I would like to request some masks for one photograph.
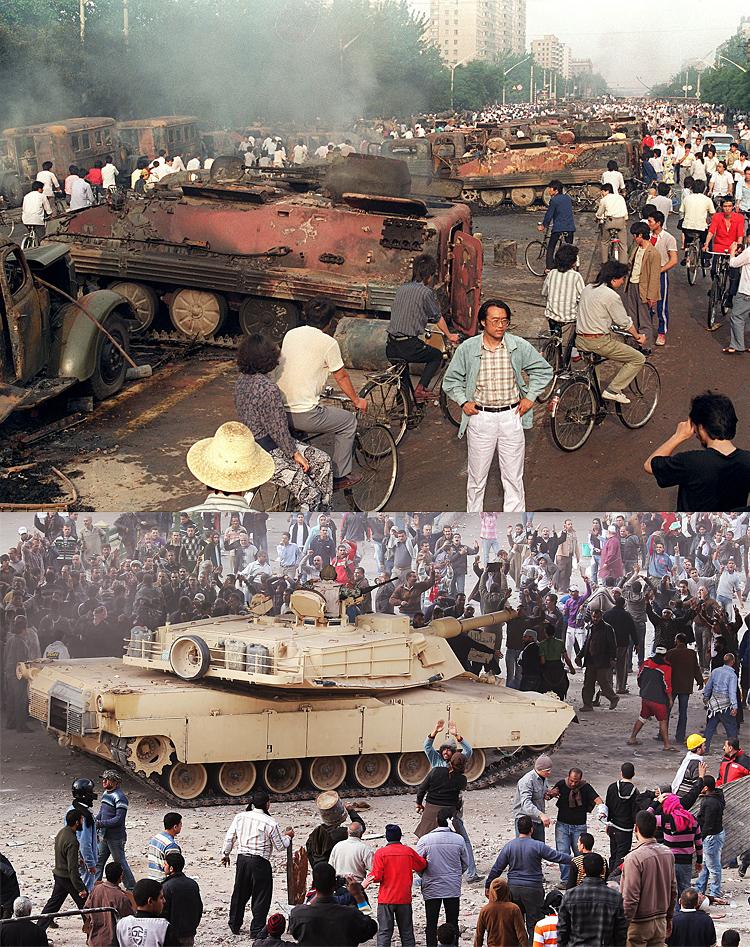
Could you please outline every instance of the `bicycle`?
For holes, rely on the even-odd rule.
[[[723,324],[717,320],[726,315],[728,308],[725,303],[729,273],[729,253],[719,253],[707,251],[706,255],[719,258],[712,267],[712,278],[711,287],[708,294],[707,331],[716,331]]]
[[[561,374],[569,368],[570,362],[564,351],[562,336],[562,323],[550,323],[549,331],[538,336],[540,354],[549,363],[553,370],[553,377],[543,391],[537,395],[537,401],[542,404],[546,403],[556,389]]]
[[[630,183],[630,188],[626,196],[626,205],[630,213],[640,217],[643,208],[647,202],[648,198],[648,185],[643,181],[639,179],[633,179]]]
[[[12,240],[16,227],[19,221],[9,216],[7,212],[1,209],[0,210],[0,227],[8,227],[9,229],[6,235],[6,240]]]
[[[524,252],[524,258],[525,264],[531,273],[538,277],[544,277],[546,273],[546,257],[550,234],[550,227],[548,226],[545,231],[542,239],[536,239],[528,243]],[[566,241],[571,234],[568,232],[561,232],[561,240]]]
[[[618,228],[610,227],[607,227],[609,238],[609,242],[607,254],[608,261],[619,261],[622,248],[622,244]],[[600,222],[600,231],[602,238],[606,221],[604,220]],[[627,247],[625,254],[627,258]]]
[[[702,250],[701,239],[697,234],[692,234],[686,243],[685,254],[687,277],[689,285],[696,285],[698,268],[700,266],[702,275],[705,279],[706,273],[705,257]]]
[[[565,452],[573,452],[584,446],[595,426],[601,424],[609,414],[608,404],[603,397],[597,370],[597,366],[608,359],[595,353],[581,352],[581,368],[572,368],[564,374],[560,387],[549,404],[552,437],[557,447]],[[659,373],[651,362],[646,361],[624,393],[631,399],[629,404],[613,402],[619,419],[624,426],[630,429],[642,428],[651,418],[657,407],[661,386]]]
[[[416,400],[408,362],[398,360],[382,371],[365,374],[367,381],[357,395],[368,400],[368,416],[389,429],[397,446],[401,442],[407,429],[417,427],[424,418],[427,405]],[[461,421],[461,406],[449,399],[442,388],[442,380],[455,348],[438,328],[429,324],[421,339],[438,349],[443,357],[440,366],[431,382],[429,389],[438,401],[445,416],[456,428]]]
[[[343,491],[351,511],[357,512],[376,512],[382,510],[391,498],[398,475],[398,455],[396,443],[389,429],[385,426],[369,419],[366,413],[358,413],[358,425],[353,448],[353,476],[362,476],[360,482]],[[253,491],[251,502],[256,509],[265,512],[296,512],[297,502],[285,487],[269,481]],[[348,404],[348,397],[325,388],[322,396],[324,400]],[[310,443],[326,435],[292,431],[293,437],[304,443]]]
[[[21,238],[20,245],[21,249],[25,251],[31,249],[38,248],[40,244],[37,234],[32,225],[24,225],[26,228],[26,234]]]

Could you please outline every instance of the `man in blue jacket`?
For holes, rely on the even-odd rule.
[[[542,223],[537,227],[542,233],[551,223],[551,233],[547,248],[546,259],[546,271],[552,270],[554,264],[555,252],[559,241],[562,237],[567,243],[572,244],[576,228],[574,219],[572,202],[569,196],[563,193],[563,184],[557,179],[550,181],[548,187],[550,201]]]
[[[511,308],[501,299],[488,299],[479,309],[478,322],[482,332],[458,345],[443,380],[443,388],[449,398],[463,406],[459,437],[467,434],[468,454],[467,512],[482,512],[487,479],[495,450],[498,456],[504,493],[504,512],[525,511],[526,505],[523,478],[525,454],[524,429],[533,426],[533,402],[553,378],[552,368],[528,341],[507,331],[511,321]]]
[[[135,880],[125,855],[125,844],[127,837],[125,825],[128,808],[128,799],[120,786],[120,774],[115,770],[105,770],[101,777],[104,791],[101,798],[101,806],[96,818],[96,826],[99,833],[99,846],[96,873],[96,882],[102,879],[105,865],[110,857],[122,865],[124,883],[127,890],[132,891],[135,886]]]

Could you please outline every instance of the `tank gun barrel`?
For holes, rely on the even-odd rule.
[[[518,612],[512,609],[507,609],[497,612],[491,612],[471,618],[460,619],[452,617],[445,617],[436,619],[420,630],[428,634],[447,639],[457,637],[460,633],[477,629],[494,627],[504,623],[517,616]]]

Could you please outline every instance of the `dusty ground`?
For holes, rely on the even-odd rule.
[[[161,366],[151,379],[131,384],[118,398],[97,407],[84,425],[49,438],[27,454],[53,464],[72,477],[80,493],[82,505],[94,509],[166,509],[203,500],[183,462],[186,451],[195,438],[211,435],[219,424],[233,417],[233,364],[224,354],[220,359],[206,355]],[[740,406],[746,398],[744,359],[721,355],[728,329],[709,334],[704,329],[707,284],[702,281],[690,289],[682,267],[672,272],[670,344],[653,355],[662,376],[662,397],[653,420],[640,431],[627,431],[613,415],[594,431],[585,448],[573,455],[564,455],[553,445],[545,410],[537,411],[534,430],[527,436],[526,502],[529,509],[670,508],[675,497],[658,489],[653,479],[643,474],[642,463],[651,450],[673,432],[676,422],[685,415],[691,394],[706,388],[721,388]],[[434,407],[420,427],[407,433],[400,449],[400,475],[389,509],[408,509],[421,505],[426,484],[433,508],[448,510],[465,507],[466,448]],[[527,241],[536,237],[535,227],[542,210],[478,215],[474,227],[483,234],[485,247],[484,296],[503,296],[514,308],[514,330],[531,339],[544,328],[543,311],[539,306],[541,281],[530,275],[523,265],[523,250]],[[597,263],[591,266],[595,235],[591,214],[578,214],[583,275],[596,274]],[[492,264],[494,241],[500,238],[517,239],[519,267],[501,270]],[[488,486],[485,507],[501,509],[500,477],[495,470]],[[44,408],[45,417],[53,417],[56,406]],[[445,478],[446,469],[456,475]]]
[[[68,803],[70,783],[78,776],[98,777],[102,764],[60,747],[36,725],[33,733],[21,735],[0,730],[0,821],[5,829],[1,847],[15,865],[24,892],[32,898],[36,909],[41,909],[51,889],[52,843]],[[660,745],[652,740],[653,726],[645,728],[642,745],[633,750],[625,744],[639,707],[635,684],[631,677],[631,694],[622,698],[616,711],[600,710],[571,725],[554,757],[554,778],[562,778],[572,764],[582,767],[586,779],[602,794],[618,775],[621,762],[630,759],[636,764],[636,784],[643,788],[672,780],[681,754],[661,752]],[[221,843],[236,809],[230,806],[185,810],[184,828],[180,840],[187,862],[187,872],[200,883],[206,910],[199,941],[202,947],[238,942],[228,933],[227,916],[234,872],[219,865]],[[512,836],[509,814],[515,787],[512,780],[489,790],[468,793],[465,809],[480,871],[486,874],[503,844]],[[137,784],[127,781],[124,787],[130,798],[128,854],[137,878],[146,868],[145,849],[149,836],[161,827],[165,803],[145,793]],[[417,823],[410,795],[366,799],[371,809],[362,812],[370,832],[381,833],[387,822],[401,823],[407,842],[414,842],[413,830]],[[711,909],[719,931],[731,925],[750,937],[749,882],[739,881],[736,870],[727,870],[723,886],[734,906]],[[295,844],[303,844],[317,820],[313,803],[274,804],[272,812],[282,825],[293,824],[298,831]],[[483,886],[466,886],[462,900],[461,922],[467,941],[483,898]],[[30,514],[1,514],[0,519],[0,550],[11,542],[18,526],[30,523]],[[53,942],[68,947],[85,943],[76,921],[64,920]],[[478,517],[463,513],[445,518],[459,525],[467,541],[478,535]],[[274,910],[286,905],[285,877],[282,864],[277,860]],[[704,720],[698,697],[692,699],[688,732],[700,729]],[[272,547],[286,517],[277,513],[269,524],[269,541]],[[414,898],[419,942],[423,942],[424,918],[420,896]],[[597,849],[608,854],[608,843],[602,827],[593,826]],[[577,707],[583,675],[573,677],[569,699]],[[580,537],[590,521],[590,515],[579,514],[572,517]],[[717,739],[710,761],[712,772],[717,773],[720,743]],[[513,517],[500,515],[497,530],[502,535]],[[550,867],[546,874],[548,887],[558,882],[558,872]],[[561,517],[537,516],[539,527]],[[369,549],[365,561],[369,576],[373,571]],[[750,729],[746,722],[742,736],[750,740]],[[553,844],[554,830],[547,831],[547,842]],[[116,514],[96,514],[110,521]]]

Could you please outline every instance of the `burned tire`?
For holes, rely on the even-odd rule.
[[[297,326],[300,314],[299,308],[294,302],[278,299],[267,299],[255,297],[248,297],[243,302],[239,311],[239,320],[241,331],[245,334],[261,333],[280,344],[287,331]]]
[[[24,193],[22,184],[19,176],[14,173],[7,173],[0,181],[0,192],[5,199],[10,208],[20,206],[23,202]]]
[[[108,286],[109,290],[123,296],[131,305],[135,313],[136,318],[131,327],[131,334],[135,336],[145,333],[151,326],[159,310],[159,300],[157,294],[149,285],[133,282],[116,282]]]
[[[122,355],[103,332],[96,331],[94,371],[88,382],[92,394],[96,400],[104,400],[116,394],[122,387],[125,381],[127,366]],[[103,321],[103,326],[127,353],[129,345],[129,334],[125,321],[118,315],[112,314]]]
[[[181,290],[175,294],[169,307],[170,318],[175,329],[187,338],[208,338],[219,333],[226,318],[228,307],[225,298],[216,293],[187,288]]]

